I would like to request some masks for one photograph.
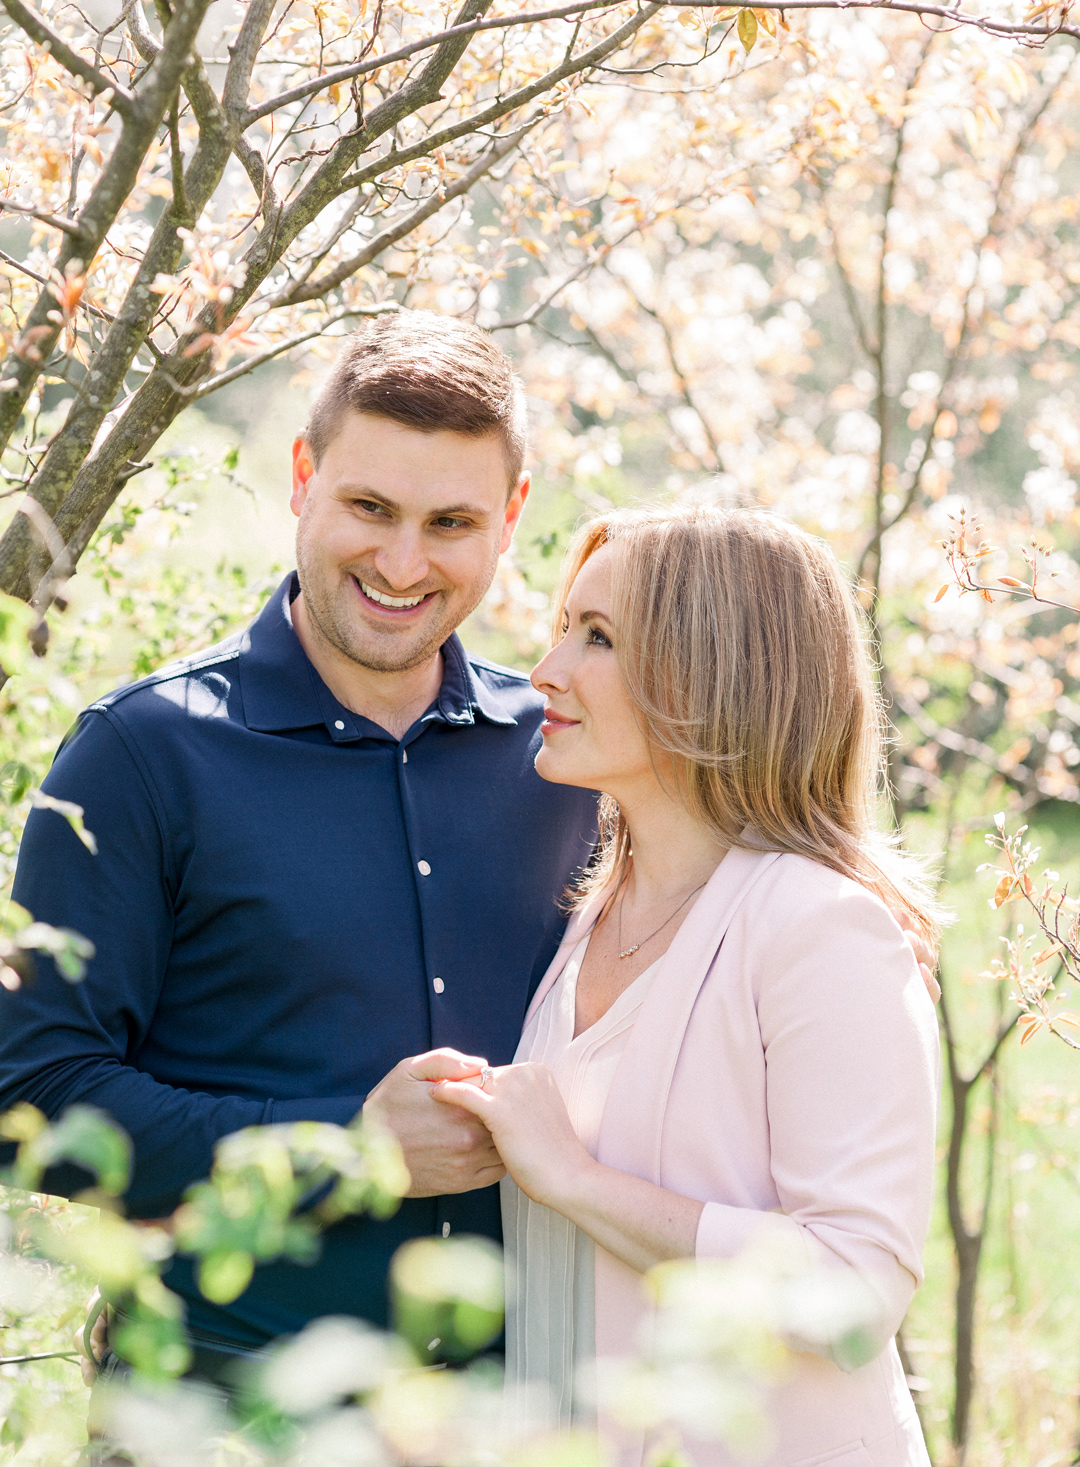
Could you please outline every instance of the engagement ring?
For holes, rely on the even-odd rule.
[[[483,1066],[480,1072],[480,1088],[485,1088],[488,1081],[493,1078],[493,1069],[489,1066]]]

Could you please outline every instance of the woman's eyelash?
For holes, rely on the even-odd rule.
[[[597,642],[601,645],[611,647],[610,639],[598,627],[594,626],[589,628],[588,640],[591,642]]]

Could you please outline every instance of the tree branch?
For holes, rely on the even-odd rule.
[[[489,30],[509,28],[618,8],[611,0],[582,0],[578,3],[542,11],[522,11],[513,15],[459,24],[373,59],[340,67],[283,92],[245,112],[244,129],[259,119],[293,102],[299,101],[340,82],[360,77],[409,57],[459,35],[468,36]],[[755,8],[776,12],[826,9],[830,10],[875,9],[940,18],[954,26],[967,25],[999,38],[1047,40],[1060,33],[1080,40],[1080,27],[1061,24],[1053,26],[1001,21],[993,17],[966,14],[948,5],[925,3],[918,0],[836,0],[770,0]],[[663,9],[700,8],[699,0],[663,0]]]
[[[82,239],[82,231],[78,225],[68,218],[44,211],[31,206],[21,204],[5,199],[0,199],[0,212],[8,211],[31,217],[77,239]]]
[[[448,203],[468,193],[479,179],[489,172],[492,167],[515,150],[524,136],[544,119],[542,113],[504,140],[500,140],[490,149],[453,185],[436,190],[413,211],[371,239],[363,249],[313,281],[300,283],[274,303],[292,305],[321,297],[351,276],[439,211]]]
[[[48,286],[52,283],[45,277],[34,271],[24,264],[16,260],[4,251],[0,250],[0,261],[19,271],[39,284],[44,286]],[[111,323],[115,318],[104,310],[83,300],[80,304],[84,310],[102,320]]]
[[[426,155],[465,135],[500,120],[509,113],[528,103],[563,80],[594,68],[609,55],[616,51],[663,8],[670,0],[652,0],[611,35],[576,57],[568,59],[535,81],[495,101],[479,113],[429,136],[425,141],[410,148],[392,152],[360,172],[342,177],[339,191],[360,186],[392,167],[403,166],[417,157]]]
[[[996,186],[994,212],[980,243],[976,267],[962,303],[960,332],[954,347],[946,355],[933,419],[929,427],[924,448],[907,492],[899,507],[883,526],[883,534],[905,518],[912,508],[919,494],[921,475],[932,453],[936,426],[945,409],[945,395],[964,353],[970,333],[970,304],[972,295],[978,284],[981,264],[989,243],[997,237],[1002,225],[1005,192],[1021,157],[1027,149],[1034,131],[1068,74],[1068,70],[1049,87],[1020,131]]]
[[[96,96],[108,95],[107,101],[121,117],[128,118],[133,116],[136,104],[134,96],[124,87],[103,74],[71,48],[38,12],[20,0],[0,0],[8,15],[27,36],[45,49],[72,75],[87,84]]]
[[[519,12],[513,16],[468,21],[445,29],[372,59],[337,68],[279,94],[244,113],[242,126],[245,130],[262,117],[342,82],[366,75],[448,41],[470,37],[484,31],[537,23],[542,21],[565,18],[591,11],[616,9],[620,0],[580,0],[580,3],[536,12]]]
[[[321,335],[331,326],[352,317],[372,317],[395,313],[401,309],[397,300],[367,305],[359,305],[341,309],[324,320],[317,326],[286,341],[282,342],[203,382],[193,389],[183,388],[184,393],[194,400],[199,400],[254,370],[265,363]]]
[[[65,234],[53,265],[62,278],[69,265],[84,270],[91,262],[110,227],[132,192],[142,163],[174,95],[210,0],[180,0],[166,33],[164,45],[152,65],[135,104],[122,122],[121,135],[77,219],[78,236]],[[43,289],[27,318],[23,334],[3,364],[8,386],[0,396],[0,450],[6,445],[19,420],[30,393],[58,339],[63,323],[56,320],[55,301],[51,286]],[[13,548],[8,536],[20,538],[21,522],[16,520],[0,542],[0,584],[6,584],[15,570],[7,552]],[[35,355],[25,351],[26,342],[34,343]],[[14,574],[13,584],[21,584],[20,572]]]
[[[151,63],[160,51],[161,45],[149,30],[142,7],[142,0],[126,0],[122,14],[127,26],[128,33],[137,52],[142,60]]]

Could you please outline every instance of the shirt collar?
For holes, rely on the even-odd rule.
[[[367,736],[388,737],[385,731],[341,705],[320,678],[302,648],[292,625],[291,603],[300,588],[294,571],[287,576],[243,636],[239,657],[239,678],[246,725],[254,731],[277,732],[324,724],[333,742],[346,742]],[[424,721],[439,720],[455,727],[474,724],[477,713],[492,724],[513,726],[517,720],[502,706],[496,694],[478,676],[455,632],[443,646],[444,674],[438,697],[424,717]]]

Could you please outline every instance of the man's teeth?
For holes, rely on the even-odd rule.
[[[408,608],[415,606],[425,599],[425,595],[414,597],[394,597],[383,594],[361,581],[360,585],[366,596],[380,604],[393,609]]]

